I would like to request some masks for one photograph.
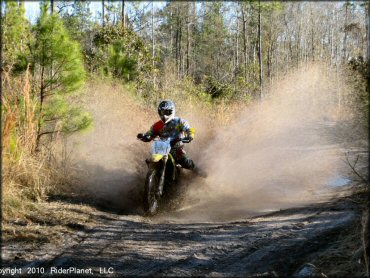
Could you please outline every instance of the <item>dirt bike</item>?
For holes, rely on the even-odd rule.
[[[145,182],[143,202],[144,213],[149,216],[153,216],[158,212],[159,208],[162,204],[164,197],[169,191],[171,188],[175,187],[178,181],[181,166],[176,164],[175,160],[171,153],[171,138],[164,139],[155,139],[152,144],[152,148],[151,157],[146,160],[148,167],[148,171]],[[189,143],[191,141],[187,138],[184,138],[175,144]]]

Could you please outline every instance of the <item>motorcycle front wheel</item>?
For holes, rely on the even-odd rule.
[[[146,215],[151,216],[156,214],[158,210],[159,201],[157,195],[157,191],[159,187],[160,178],[159,173],[157,169],[153,169],[148,172],[146,179],[144,194],[144,198],[143,202],[144,212]]]

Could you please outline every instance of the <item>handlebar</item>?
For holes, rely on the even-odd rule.
[[[145,134],[140,133],[137,135],[137,139],[138,139],[144,142],[148,142],[152,139],[150,137],[143,135]]]
[[[138,139],[145,142],[149,142],[151,139],[152,138],[148,137],[141,133],[140,132],[137,136],[137,140]],[[191,138],[187,137],[183,138],[181,140],[182,143],[189,143],[193,140]]]
[[[192,140],[188,138],[185,138],[181,139],[181,142],[184,143],[190,143],[191,141]]]

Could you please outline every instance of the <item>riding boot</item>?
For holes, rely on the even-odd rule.
[[[186,156],[183,156],[183,157],[179,162],[182,167],[186,169],[193,170],[195,168],[195,164],[194,164],[193,160],[192,160]]]

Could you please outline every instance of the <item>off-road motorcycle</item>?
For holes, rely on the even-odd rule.
[[[151,156],[146,161],[148,167],[148,171],[145,182],[143,202],[144,213],[149,216],[155,215],[164,204],[169,196],[171,191],[174,192],[179,181],[181,165],[177,164],[171,153],[171,138],[160,139],[155,139],[152,144]],[[179,144],[187,143],[191,142],[188,138],[184,138],[178,141],[174,147],[179,147]]]

